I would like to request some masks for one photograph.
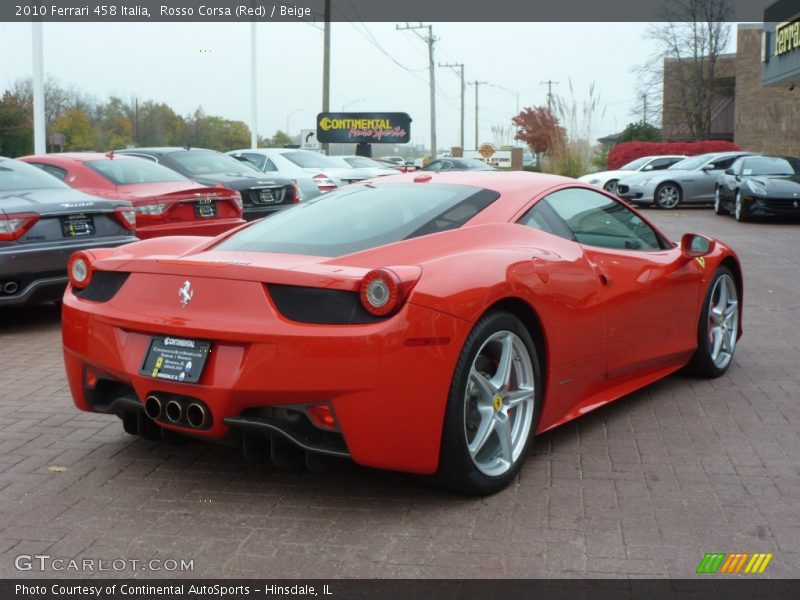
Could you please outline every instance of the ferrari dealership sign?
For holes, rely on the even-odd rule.
[[[411,117],[406,113],[320,113],[317,117],[317,141],[325,143],[389,143],[393,144],[406,143],[410,140],[410,129]]]

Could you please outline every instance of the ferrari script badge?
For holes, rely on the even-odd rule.
[[[191,285],[190,281],[186,280],[183,285],[179,290],[178,294],[181,299],[181,306],[185,308],[192,299],[194,291],[191,289]]]

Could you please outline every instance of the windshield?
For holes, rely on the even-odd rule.
[[[770,175],[787,176],[796,174],[800,174],[800,161],[796,159],[791,159],[779,157],[755,157],[745,160],[742,171],[742,175],[747,176],[759,176]]]
[[[650,161],[652,159],[649,157],[641,157],[626,164],[620,167],[619,170],[629,170],[634,171],[638,170]]]
[[[108,180],[117,185],[164,182],[187,182],[191,180],[168,168],[145,159],[130,159],[119,158],[115,159],[104,159],[88,161],[85,164]]]
[[[55,177],[37,168],[23,162],[9,159],[0,159],[0,192],[11,191],[41,189],[67,189],[70,187],[60,181]]]
[[[692,157],[689,157],[679,161],[668,168],[670,170],[677,170],[681,169],[686,170],[693,170],[698,169],[708,161],[711,157],[705,154]]]
[[[341,166],[324,155],[308,151],[289,152],[282,153],[282,156],[296,165],[302,168],[341,168]]]
[[[499,197],[499,192],[461,185],[404,183],[383,185],[351,185],[323,195],[273,215],[233,235],[217,246],[217,250],[272,252],[332,257],[348,254],[428,234],[459,228]]]
[[[360,156],[353,156],[351,157],[344,157],[344,161],[345,161],[351,166],[355,168],[377,168],[386,169],[385,165],[381,165],[381,164],[369,158]]]
[[[247,163],[241,162],[229,156],[215,152],[195,150],[171,152],[169,157],[192,174],[196,176],[211,174],[225,174],[232,175],[253,176],[259,171]]]

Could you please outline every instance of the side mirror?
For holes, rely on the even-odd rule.
[[[716,243],[713,239],[703,235],[690,233],[687,233],[682,236],[681,243],[681,252],[684,257],[692,259],[708,255],[714,251]]]
[[[704,165],[701,170],[706,171],[711,171],[715,170],[715,166],[712,162],[711,164]]]
[[[647,165],[641,170],[644,171],[649,171],[653,170],[653,166],[651,165]]]
[[[731,175],[732,176],[736,174],[732,168],[728,168],[723,172],[727,175]]]

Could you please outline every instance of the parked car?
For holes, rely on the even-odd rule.
[[[194,181],[207,186],[222,186],[238,191],[242,197],[244,218],[249,221],[267,216],[299,202],[299,194],[293,182],[289,179],[278,177],[266,177],[255,169],[230,158],[224,154],[213,150],[185,147],[161,147],[117,150],[115,154],[123,154],[147,159],[169,168]]]
[[[618,169],[593,173],[588,174],[578,178],[578,180],[601,188],[612,193],[617,193],[617,184],[620,179],[632,175],[633,172],[646,172],[664,170],[687,157],[680,155],[664,155],[662,156],[649,156],[641,157],[625,164]]]
[[[343,166],[355,169],[367,178],[371,178],[389,175],[394,175],[398,173],[398,169],[389,167],[388,165],[380,163],[368,157],[352,155],[334,156],[329,157]]]
[[[135,208],[138,237],[143,239],[167,235],[198,235],[213,236],[246,223],[242,218],[242,200],[239,192],[227,188],[203,186],[162,165],[137,157],[107,153],[81,152],[28,156],[20,159],[41,169],[77,189],[104,198],[130,201]]]
[[[747,156],[737,160],[719,176],[715,192],[714,211],[719,215],[732,213],[737,221],[747,221],[754,216],[800,216],[800,158],[787,156]]]
[[[633,204],[640,205],[648,205],[653,204],[660,209],[673,209],[683,203],[690,204],[711,204],[714,200],[714,192],[719,175],[738,158],[752,153],[738,151],[734,152],[710,153],[686,158],[661,171],[634,174],[620,179],[617,185],[617,195]]]
[[[407,162],[403,157],[399,156],[384,156],[379,159],[396,164],[398,166],[406,166]]]
[[[418,169],[413,160],[405,161],[401,164],[395,161],[390,161],[383,157],[373,157],[372,160],[379,164],[381,167],[393,169],[397,172],[403,173],[416,170]]]
[[[280,176],[293,179],[297,184],[301,200],[308,200],[322,193],[328,192],[346,184],[367,179],[366,175],[355,173],[352,168],[344,167],[330,158],[320,153],[294,148],[268,148],[264,149],[241,149],[226,153],[237,160],[245,162],[258,170],[269,174],[276,173]]]
[[[436,159],[421,168],[422,171],[490,171],[495,169],[482,161],[477,159],[463,158],[443,158]]]
[[[135,214],[130,202],[97,198],[73,189],[42,171],[21,161],[0,157],[0,307],[61,299],[67,284],[67,262],[73,251],[112,248],[135,241]]]
[[[705,377],[720,377],[730,366],[741,331],[742,268],[733,250],[716,240],[688,232],[677,244],[616,197],[571,179],[539,173],[443,172],[433,179],[404,173],[347,186],[217,239],[163,238],[77,258],[63,308],[63,339],[67,378],[75,404],[81,410],[119,415],[127,432],[152,437],[180,433],[211,441],[239,441],[247,457],[283,465],[315,461],[319,454],[353,459],[363,465],[435,476],[443,487],[474,494],[492,494],[514,481],[535,437],[685,367]],[[117,287],[101,304],[80,297],[94,292],[98,280]],[[668,307],[669,318],[653,318]]]
[[[522,156],[523,162],[523,167],[534,167],[537,165],[537,161],[533,154],[529,152],[524,151]]]

